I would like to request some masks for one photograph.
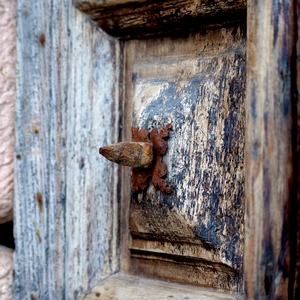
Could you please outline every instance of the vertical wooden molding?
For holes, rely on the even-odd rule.
[[[297,43],[296,54],[297,59],[296,64],[297,69],[296,72],[297,96],[297,109],[295,109],[297,116],[297,141],[296,145],[297,149],[297,168],[296,172],[297,176],[297,207],[296,211],[297,215],[297,227],[296,250],[297,248],[296,255],[295,267],[294,290],[294,296],[293,294],[294,299],[300,299],[300,173],[299,175],[300,169],[300,93],[299,95],[300,89],[300,38],[299,34],[300,22],[300,1],[296,1],[296,20],[297,24],[298,32],[296,32]]]
[[[245,299],[288,299],[292,290],[294,266],[293,247],[295,238],[293,224],[293,209],[296,201],[294,189],[295,179],[294,133],[295,87],[295,5],[296,1],[289,0],[273,1],[269,0],[261,1],[249,0],[248,5],[248,35],[247,80],[246,119],[246,205],[245,254],[244,259],[245,273]]]

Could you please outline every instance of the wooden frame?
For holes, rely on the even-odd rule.
[[[260,299],[266,297],[270,299],[297,299],[299,295],[299,274],[295,276],[296,260],[298,265],[300,260],[296,256],[297,232],[297,209],[299,212],[299,185],[297,179],[298,168],[296,159],[299,155],[299,132],[297,128],[297,107],[299,100],[296,92],[299,85],[297,70],[299,63],[296,59],[296,44],[298,40],[296,6],[296,1],[248,1],[248,51],[247,94],[246,109],[247,113],[246,140],[246,168],[247,172],[246,189],[246,210],[245,249],[244,259],[245,269],[245,296],[250,299]]]
[[[118,169],[109,164],[101,165],[93,153],[102,142],[115,142],[120,139],[119,121],[122,109],[119,101],[122,97],[122,42],[105,34],[82,13],[66,0],[33,3],[23,0],[18,2],[17,76],[15,174],[15,237],[16,241],[15,264],[15,299],[78,299],[100,280],[118,271],[120,267],[119,236],[120,197]],[[297,185],[299,165],[299,137],[297,123],[299,104],[297,91],[299,87],[298,68],[299,43],[297,28],[298,1],[287,0],[275,1],[268,0],[256,2],[252,0],[248,2],[248,63],[246,109],[247,113],[246,136],[246,198],[245,297],[250,299],[297,298],[299,294],[299,246],[296,239],[299,234],[299,189]],[[161,26],[154,22],[146,32],[153,36],[155,26]],[[89,3],[94,4],[103,1],[77,1],[77,5]],[[126,25],[123,38],[132,38]],[[141,37],[141,30],[133,30],[137,37]],[[111,29],[111,33],[119,34],[122,30]],[[243,7],[246,1],[234,1]],[[121,1],[123,5],[117,6],[123,9],[127,1]],[[115,88],[115,82],[121,83],[119,88]],[[216,1],[225,4],[232,1]],[[137,1],[143,6],[146,1]]]

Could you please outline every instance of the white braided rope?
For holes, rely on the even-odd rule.
[[[14,112],[15,90],[15,57],[16,35],[16,0],[0,0],[0,224],[12,220],[13,212],[13,186],[14,168],[13,164],[14,156]]]

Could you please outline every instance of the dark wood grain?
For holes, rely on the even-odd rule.
[[[247,114],[246,139],[246,205],[245,256],[244,260],[245,270],[245,295],[247,299],[292,299],[295,267],[296,215],[296,195],[295,188],[297,171],[295,162],[296,138],[296,76],[295,46],[296,38],[295,5],[296,1],[282,0],[284,1],[248,1],[248,18],[247,93],[246,110]]]
[[[181,33],[187,35],[191,32],[195,32],[204,27],[224,26],[225,24],[236,23],[245,20],[246,12],[246,0],[227,1],[221,0],[207,0],[203,1],[187,0],[150,1],[140,0],[131,1],[123,0],[101,1],[93,0],[77,0],[76,5],[79,9],[91,16],[103,30],[114,36],[124,39],[135,38],[143,38],[151,36],[177,34]]]

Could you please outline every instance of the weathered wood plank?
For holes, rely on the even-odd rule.
[[[163,159],[168,168],[167,180],[175,190],[170,196],[155,190],[151,183],[147,191],[131,195],[129,227],[132,239],[130,246],[132,258],[130,270],[133,274],[145,274],[157,278],[241,292],[243,288],[242,277],[244,218],[244,149],[245,114],[244,108],[245,88],[245,27],[231,27],[222,29],[208,30],[204,33],[192,34],[187,38],[174,38],[135,40],[126,42],[126,58],[133,63],[126,68],[126,89],[131,90],[126,101],[133,103],[127,114],[133,113],[132,126],[146,129],[158,128],[170,122],[173,126],[168,143],[168,150]]]
[[[292,299],[293,272],[294,260],[295,222],[295,180],[296,172],[294,168],[295,160],[295,124],[296,100],[295,96],[296,86],[295,39],[296,35],[295,12],[295,1],[284,0],[280,1],[256,1],[250,0],[248,4],[248,17],[247,94],[246,109],[247,115],[246,138],[246,210],[245,251],[244,265],[245,269],[245,291],[247,299]]]
[[[83,293],[83,289],[95,284],[101,278],[115,272],[119,268],[118,201],[118,167],[102,160],[98,152],[99,145],[107,144],[118,142],[119,134],[119,86],[121,73],[122,53],[119,43],[91,24],[81,12],[77,11],[75,15],[70,17],[71,22],[69,26],[73,29],[71,41],[76,41],[77,47],[72,47],[69,54],[72,58],[72,69],[69,75],[68,111],[66,115],[68,119],[68,129],[66,166],[67,170],[66,187],[67,200],[66,205],[66,241],[68,246],[66,270],[72,270],[79,275],[75,277],[72,271],[67,273],[66,286],[70,291]],[[74,296],[69,299],[78,298]]]
[[[170,283],[122,274],[116,274],[103,281],[93,288],[91,292],[84,297],[83,300],[96,300],[101,299],[124,300],[166,300],[172,299],[177,300],[189,299],[206,300],[226,300],[243,299],[242,295],[232,295],[228,293],[222,293],[210,290],[200,289],[196,287]]]
[[[184,0],[153,1],[137,0],[132,1],[126,0],[96,1],[98,0],[75,0],[76,5],[79,9],[88,14],[95,20],[100,27],[110,34],[124,39],[141,38],[148,36],[153,36],[178,33],[188,34],[192,31],[196,32],[199,28],[236,23],[245,20],[246,12],[246,0],[227,1],[221,0],[206,1]]]
[[[117,168],[108,162],[100,160],[98,149],[100,144],[117,142],[119,133],[119,83],[121,56],[120,44],[96,27],[90,20],[67,1],[42,1],[35,2],[24,0],[18,2],[17,81],[16,120],[15,225],[16,246],[14,291],[16,299],[78,299],[93,285],[104,277],[113,273],[119,268],[118,233]]]

